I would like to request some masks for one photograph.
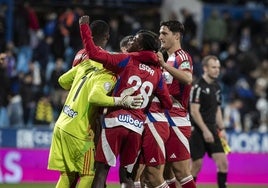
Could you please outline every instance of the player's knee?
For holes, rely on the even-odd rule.
[[[203,161],[200,159],[193,161],[192,164],[192,169],[196,169],[194,170],[199,171],[201,169]]]
[[[226,160],[222,160],[218,162],[220,163],[217,165],[220,172],[227,172],[228,170],[228,161]]]

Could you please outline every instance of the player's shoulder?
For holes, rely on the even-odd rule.
[[[193,84],[193,89],[195,89],[205,87],[206,84],[202,78],[200,78],[196,80]]]
[[[192,61],[191,57],[189,53],[182,49],[177,49],[179,50],[175,51],[175,55],[178,60],[179,58],[181,62],[187,61],[192,62]]]

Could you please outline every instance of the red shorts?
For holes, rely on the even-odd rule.
[[[162,164],[165,164],[166,159],[165,148],[165,143],[169,137],[170,130],[169,129],[169,124],[166,122],[156,122],[152,123],[144,124],[144,129],[143,136],[142,147],[139,164],[145,164],[148,166],[154,166]]]
[[[191,134],[191,126],[184,126],[178,127],[174,126],[170,126],[170,134],[169,138],[166,143],[166,153],[167,157],[166,158],[167,162],[176,162],[184,160],[189,159],[191,158],[190,153],[189,141]]]
[[[95,160],[99,162],[102,162],[109,165],[110,166],[116,166],[116,160],[119,154],[120,156],[120,166],[124,167],[128,167],[128,172],[132,172],[132,166],[135,163],[140,152],[141,146],[141,135],[133,131],[122,126],[117,126],[119,127],[108,128],[102,129],[102,131],[98,144],[96,151],[96,155]]]

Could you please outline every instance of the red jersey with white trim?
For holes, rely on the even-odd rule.
[[[190,95],[191,85],[182,84],[177,80],[168,72],[164,70],[164,75],[166,82],[168,86],[169,92],[172,97],[173,103],[172,109],[168,111],[170,115],[172,117],[180,116],[178,117],[186,117],[188,114],[188,104]],[[181,49],[177,50],[177,51],[170,55],[166,63],[170,66],[174,67],[174,68],[193,73],[193,65],[191,57],[188,53]]]
[[[96,47],[92,39],[91,32],[88,24],[81,24],[80,28],[82,40],[87,53],[90,58],[103,64],[106,69],[110,70],[118,75],[118,80],[114,89],[113,96],[119,97],[126,88],[134,88],[134,95],[142,94],[144,101],[140,109],[109,108],[104,121],[106,127],[123,126],[136,132],[141,134],[144,128],[143,125],[146,118],[145,109],[149,102],[150,98],[153,94],[158,97],[161,102],[162,108],[170,109],[172,105],[167,86],[163,78],[162,72],[160,67],[156,53],[149,51],[144,51],[128,53],[121,53],[111,54]]]
[[[153,122],[151,123],[158,122],[168,122],[168,121],[165,115],[164,110],[161,105],[160,101],[155,95],[152,100],[148,110],[147,113],[146,123],[148,123]]]

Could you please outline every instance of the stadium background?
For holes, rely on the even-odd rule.
[[[57,87],[52,85],[53,80],[49,79],[59,58],[63,61],[62,70],[69,69],[74,53],[81,48],[79,32],[77,33],[78,20],[73,20],[74,27],[67,27],[68,15],[79,15],[85,13],[96,19],[103,19],[109,22],[112,29],[108,49],[112,51],[118,51],[119,41],[123,36],[134,33],[140,28],[145,28],[158,32],[159,21],[171,16],[176,17],[183,22],[182,9],[188,10],[192,15],[197,27],[196,32],[184,38],[184,46],[193,55],[196,77],[200,76],[200,59],[204,54],[212,52],[224,59],[224,53],[227,49],[225,41],[220,41],[219,51],[215,52],[210,45],[211,43],[204,40],[203,33],[205,24],[214,8],[222,15],[228,11],[235,24],[242,23],[244,12],[250,12],[252,16],[259,24],[257,30],[252,37],[252,48],[257,47],[253,54],[246,56],[241,60],[249,59],[239,71],[249,75],[249,69],[260,69],[263,60],[267,62],[267,27],[259,27],[267,25],[267,1],[241,1],[237,0],[215,1],[173,0],[162,1],[158,0],[73,0],[51,0],[27,1],[39,20],[37,25],[26,23],[23,10],[26,1],[14,0],[0,0],[1,13],[0,17],[1,23],[0,31],[1,43],[1,52],[6,51],[14,58],[16,72],[27,74],[27,59],[32,61],[39,66],[40,77],[44,77],[45,82],[39,85],[34,85],[33,96],[32,106],[29,110],[32,114],[26,123],[23,119],[0,128],[0,187],[4,187],[5,183],[54,182],[58,179],[58,172],[46,171],[48,151],[50,145],[53,123],[58,114],[61,104],[57,104],[51,99]],[[228,138],[232,151],[228,156],[230,165],[230,173],[228,179],[229,184],[247,184],[255,186],[268,185],[268,144],[267,121],[267,77],[265,77],[266,83],[266,102],[261,110],[266,116],[261,113],[256,104],[261,97],[257,95],[254,89],[256,81],[247,88],[235,88],[247,108],[240,110],[242,117],[242,131],[228,130]],[[199,184],[209,183],[216,184],[215,164],[206,157],[205,163],[199,178]],[[52,119],[35,119],[39,98],[45,98],[50,100],[48,104],[52,106],[52,112],[47,111],[43,113],[52,113]],[[55,20],[59,21],[61,17],[65,22],[65,28],[61,28],[58,36],[50,30]],[[109,183],[118,182],[118,167],[111,169],[109,176]],[[37,44],[44,44],[49,37],[54,37],[53,45],[49,45],[50,52],[46,54],[44,49]],[[230,101],[228,84],[223,82],[225,90],[223,109],[227,106]],[[14,96],[19,95],[17,84],[19,76],[12,77]],[[234,38],[224,38],[228,41],[239,36],[229,31],[226,35],[232,35]],[[235,56],[240,56],[251,51],[244,51],[240,49]],[[27,38],[23,30],[25,25],[27,33],[30,32],[28,40],[22,40]],[[39,61],[47,57],[44,64]],[[256,35],[262,37],[261,43]],[[27,57],[28,52],[33,55]],[[227,71],[226,65],[222,68]],[[70,32],[70,37],[66,33]],[[59,96],[64,97],[64,93]],[[38,53],[37,49],[42,51]]]

